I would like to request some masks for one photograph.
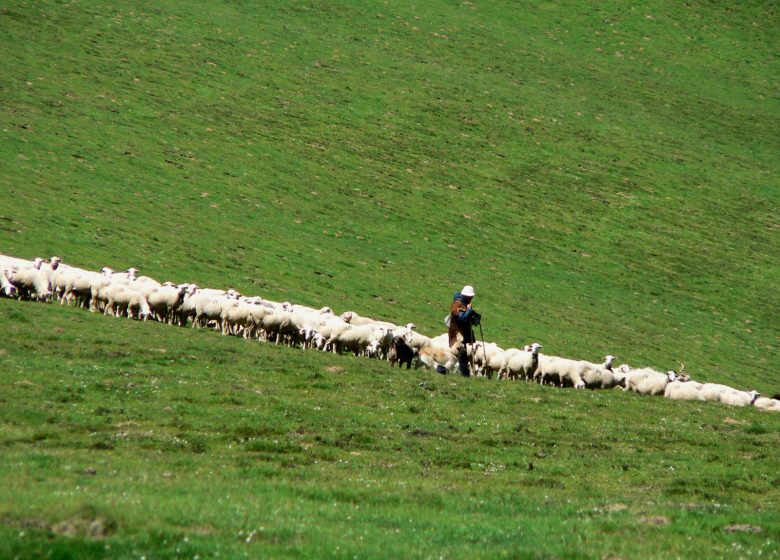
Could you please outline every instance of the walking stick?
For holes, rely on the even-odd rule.
[[[486,351],[483,332],[482,329],[481,322],[480,320],[479,327],[481,340],[483,349],[484,364],[483,368],[487,366],[487,362]]]

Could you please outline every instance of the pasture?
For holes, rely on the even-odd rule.
[[[261,2],[70,3],[11,1],[0,7],[0,135],[0,253],[29,258],[56,255],[82,268],[137,268],[149,276],[370,315],[438,334],[453,291],[473,283],[488,339],[509,347],[539,341],[549,353],[597,361],[608,352],[631,365],[686,369],[696,378],[772,394],[780,392],[778,115],[777,12],[766,4],[574,2],[566,3]],[[453,558],[772,557],[780,553],[778,415],[708,403],[682,403],[616,392],[577,391],[393,369],[379,361],[284,348],[191,329],[115,319],[68,307],[0,299],[0,558],[441,557]]]

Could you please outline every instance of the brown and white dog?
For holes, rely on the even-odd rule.
[[[449,372],[458,367],[458,357],[464,345],[462,335],[458,333],[456,342],[451,346],[447,348],[437,347],[439,346],[428,345],[420,349],[415,368],[416,369],[422,365],[434,369],[438,366],[442,366]]]

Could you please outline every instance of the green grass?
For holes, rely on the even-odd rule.
[[[0,252],[30,258],[55,254],[80,267],[140,268],[142,274],[375,316],[438,334],[453,291],[473,283],[487,338],[508,347],[539,341],[548,353],[597,360],[609,352],[631,365],[676,368],[681,361],[696,378],[777,394],[780,353],[778,130],[777,10],[767,3],[575,2],[259,2],[70,3],[11,1],[0,6],[0,201]],[[605,557],[743,556],[778,553],[777,419],[753,410],[673,403],[614,393],[585,393],[391,371],[385,364],[305,353],[157,325],[115,321],[76,310],[2,300],[0,306],[1,556],[39,557],[346,556]],[[762,533],[725,533],[733,522],[761,526]],[[641,522],[655,516],[670,520],[668,526]]]
[[[294,350],[197,331],[97,316],[79,310],[3,300],[0,309],[12,327],[4,345],[1,422],[0,553],[1,557],[217,557],[487,557],[659,557],[704,555],[710,557],[780,552],[776,456],[780,425],[775,416],[752,409],[732,409],[713,403],[691,404],[615,392],[560,390],[535,385],[441,376],[425,371],[392,370],[382,363]],[[729,533],[725,529],[736,524],[760,527],[761,533]]]

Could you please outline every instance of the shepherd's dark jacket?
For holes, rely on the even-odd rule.
[[[454,299],[451,308],[451,314],[448,334],[450,347],[454,344],[456,340],[458,331],[463,337],[463,343],[474,343],[475,339],[472,326],[479,324],[480,316],[477,312],[472,309],[468,308],[464,300],[467,299],[458,292],[454,295]]]

